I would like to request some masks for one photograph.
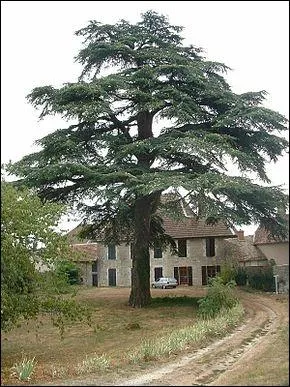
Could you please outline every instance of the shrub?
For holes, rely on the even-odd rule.
[[[11,368],[12,374],[17,376],[19,380],[23,381],[28,380],[29,380],[34,370],[36,364],[35,357],[32,359],[27,359],[25,356],[19,363],[15,363]]]
[[[221,273],[219,275],[223,282],[223,284],[226,284],[230,282],[235,280],[235,276],[236,272],[235,268],[227,264],[228,265],[223,265],[221,269]]]
[[[68,283],[72,285],[81,283],[80,282],[80,270],[74,262],[68,261],[63,260],[58,262],[56,267],[56,271],[57,275],[61,277],[65,277]]]
[[[238,267],[236,271],[235,276],[234,278],[237,285],[240,286],[245,286],[247,284],[247,280],[248,276],[246,270],[244,268]]]
[[[273,274],[273,270],[272,266],[268,266],[266,267],[260,268],[257,270],[253,270],[248,272],[248,278],[249,286],[253,288],[254,289],[265,291],[275,291],[275,284]]]
[[[238,299],[234,291],[236,284],[233,280],[225,284],[223,283],[223,279],[219,276],[215,277],[210,279],[208,288],[207,295],[198,301],[199,306],[198,311],[198,315],[204,318],[213,318],[219,313],[221,309],[230,309],[238,303]]]

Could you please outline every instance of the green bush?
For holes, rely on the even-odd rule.
[[[259,270],[251,271],[248,272],[248,280],[249,286],[253,288],[254,289],[265,291],[269,291],[270,292],[275,291],[275,283],[273,275],[273,270],[272,266],[267,266],[269,267],[260,268]]]
[[[212,318],[216,316],[222,309],[230,309],[238,303],[238,299],[235,293],[234,288],[236,284],[233,280],[225,284],[223,283],[223,279],[219,276],[214,277],[216,278],[211,278],[209,284],[206,297],[201,298],[198,302],[199,305],[198,310],[198,315],[204,318]]]
[[[56,268],[56,272],[58,276],[66,278],[67,282],[71,285],[80,284],[80,270],[74,262],[63,260],[65,261],[59,261],[57,264]]]
[[[221,272],[219,275],[223,282],[223,284],[226,284],[230,282],[231,281],[235,281],[235,276],[236,272],[235,268],[227,264],[221,267]]]
[[[238,267],[236,271],[235,276],[234,278],[237,285],[240,286],[245,286],[247,284],[247,280],[248,276],[246,270],[244,268]]]

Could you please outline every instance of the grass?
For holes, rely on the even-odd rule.
[[[128,361],[127,355],[138,347],[142,341],[149,340],[168,335],[173,331],[193,324],[196,319],[196,307],[197,299],[205,294],[205,289],[194,289],[193,287],[163,290],[157,289],[152,290],[153,302],[148,308],[135,309],[128,306],[130,288],[109,288],[81,287],[77,297],[80,301],[90,306],[93,310],[92,320],[94,324],[90,327],[82,322],[74,323],[67,327],[62,341],[59,335],[58,330],[49,323],[49,318],[43,317],[37,321],[28,321],[23,325],[1,335],[2,349],[2,384],[21,383],[10,375],[10,368],[19,360],[19,353],[25,353],[28,358],[36,357],[37,365],[32,376],[32,381],[49,381],[57,378],[74,377],[80,374],[80,369],[89,371],[89,358],[98,358],[105,354],[110,361],[111,367],[125,365]]]
[[[44,317],[37,321],[29,321],[24,326],[16,328],[12,331],[1,335],[2,349],[2,385],[15,385],[24,383],[11,376],[10,368],[19,360],[19,353],[24,352],[29,359],[35,357],[37,363],[30,381],[36,383],[47,382],[59,379],[68,379],[86,375],[91,372],[96,372],[105,377],[118,373],[131,372],[145,366],[152,360],[161,362],[190,346],[195,347],[202,346],[213,338],[225,335],[236,322],[231,318],[223,316],[212,321],[200,321],[197,316],[197,302],[199,298],[205,295],[206,288],[188,287],[164,290],[156,289],[152,290],[153,301],[151,305],[145,308],[137,309],[127,307],[130,289],[126,288],[103,288],[81,287],[77,297],[80,301],[90,306],[93,310],[93,326],[90,327],[84,323],[75,323],[70,325],[65,332],[62,341],[57,329],[51,326],[48,318]],[[157,354],[152,352],[157,342],[161,348]]]
[[[94,355],[96,356],[86,356],[86,359],[76,366],[76,370],[77,374],[84,374],[94,372],[103,371],[109,368],[110,366],[111,360],[104,354],[100,355],[102,356]]]
[[[222,310],[220,314],[215,319],[201,320],[198,321],[193,325],[184,328],[178,329],[163,337],[152,340],[145,340],[135,352],[129,354],[129,360],[133,363],[137,363],[141,361],[147,361],[156,360],[164,356],[167,356],[178,352],[187,348],[187,346],[198,346],[216,337],[223,335],[240,322],[245,312],[240,304],[229,310]]]
[[[23,357],[23,359],[19,362],[14,364],[11,368],[11,376],[16,376],[19,380],[24,381],[29,380],[35,368],[37,362],[35,360],[35,356],[33,359],[29,359],[25,357]]]
[[[24,352],[29,359],[35,357],[37,364],[32,377],[33,381],[54,379],[58,377],[73,377],[79,374],[80,365],[89,358],[101,357],[104,353],[111,361],[112,367],[117,364],[121,367],[128,362],[128,354],[136,349],[142,341],[149,340],[168,335],[173,331],[193,324],[196,318],[196,305],[197,299],[205,294],[205,290],[199,290],[189,287],[184,289],[152,290],[153,300],[151,307],[135,309],[128,306],[129,288],[91,288],[81,287],[77,297],[80,301],[90,306],[93,310],[92,327],[80,322],[72,324],[68,327],[64,334],[63,340],[61,340],[57,329],[49,324],[49,319],[44,317],[36,321],[29,321],[25,324],[1,335],[2,347],[2,383],[6,384],[19,382],[11,377],[9,370],[19,360],[19,353]]]

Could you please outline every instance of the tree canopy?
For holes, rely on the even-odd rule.
[[[129,303],[133,306],[143,306],[150,301],[149,276],[149,246],[154,236],[164,240],[161,211],[166,211],[166,205],[160,201],[161,194],[168,189],[181,193],[197,215],[212,223],[221,220],[237,225],[241,224],[262,223],[275,234],[283,234],[283,220],[279,215],[278,207],[286,207],[289,199],[280,187],[271,186],[266,171],[267,162],[277,161],[289,144],[281,134],[287,130],[287,119],[279,113],[263,107],[266,91],[234,93],[225,78],[228,67],[222,63],[207,60],[202,54],[202,49],[191,45],[185,47],[181,34],[183,27],[171,25],[167,18],[152,11],[146,11],[135,25],[123,20],[113,25],[93,21],[75,34],[84,38],[83,47],[75,59],[84,66],[79,80],[56,88],[51,85],[34,88],[27,98],[36,108],[42,108],[40,118],[59,113],[65,120],[74,120],[73,124],[57,130],[37,141],[42,150],[26,156],[11,167],[11,171],[21,177],[21,182],[36,189],[41,198],[75,204],[83,214],[90,232],[106,231],[105,239],[120,242],[128,230],[134,241],[133,256],[132,287]],[[229,160],[243,173],[233,177],[228,170]]]
[[[42,313],[50,313],[53,323],[63,330],[65,320],[83,319],[86,315],[86,310],[72,300],[67,300],[60,298],[60,292],[69,291],[63,277],[54,274],[54,267],[61,259],[70,259],[73,253],[63,236],[55,230],[61,215],[64,211],[64,206],[54,203],[42,203],[37,195],[26,188],[17,189],[11,184],[1,180],[1,329],[8,329],[30,318],[36,317]]]

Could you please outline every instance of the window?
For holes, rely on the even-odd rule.
[[[109,245],[108,246],[108,259],[112,260],[116,260],[116,245],[112,244],[111,244]]]
[[[209,257],[215,256],[215,238],[211,237],[207,238],[206,239],[206,256]]]
[[[178,239],[178,256],[181,257],[186,257],[187,255],[187,248],[186,239]]]
[[[154,258],[162,258],[162,250],[160,246],[156,245],[155,247],[154,245]]]
[[[163,268],[161,267],[158,267],[154,268],[154,277],[155,281],[156,281],[163,276]]]

